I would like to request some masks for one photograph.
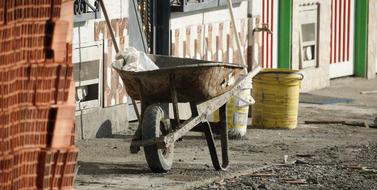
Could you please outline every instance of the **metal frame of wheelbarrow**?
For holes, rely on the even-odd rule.
[[[182,137],[183,135],[191,130],[204,132],[206,137],[207,142],[214,167],[218,170],[224,170],[229,166],[228,151],[228,139],[226,115],[226,104],[232,96],[239,93],[242,89],[243,83],[251,82],[251,79],[261,70],[260,66],[256,68],[243,77],[242,75],[233,88],[229,91],[217,97],[201,103],[195,102],[190,102],[190,105],[192,114],[191,118],[181,123],[179,119],[178,100],[174,73],[169,74],[169,83],[171,99],[173,106],[175,126],[167,135],[152,139],[142,140],[142,132],[141,128],[143,117],[148,106],[159,102],[154,102],[143,96],[143,90],[139,80],[139,93],[141,96],[142,109],[140,118],[138,116],[139,125],[137,130],[131,143],[131,153],[136,153],[140,150],[140,146],[156,145],[157,149],[165,149],[171,146],[174,147],[174,143]],[[210,123],[206,120],[207,116],[219,108],[220,108],[220,124],[216,129],[220,128],[222,153],[222,162],[221,166],[218,158]],[[119,48],[116,41],[106,9],[102,0],[99,0],[100,4],[103,10],[104,16],[112,38],[116,52],[119,53]],[[134,100],[132,102],[137,114],[138,111]]]
[[[169,82],[171,98],[171,102],[173,106],[174,118],[175,127],[166,135],[152,139],[142,140],[142,130],[141,125],[147,106],[157,102],[151,102],[151,100],[141,98],[142,105],[141,120],[132,140],[130,150],[131,148],[131,153],[135,153],[139,152],[141,146],[157,145],[157,149],[164,149],[174,145],[177,140],[181,139],[183,135],[190,131],[197,131],[204,132],[213,165],[216,170],[226,170],[229,164],[228,153],[228,132],[226,116],[226,104],[230,99],[232,97],[240,92],[245,83],[250,83],[252,79],[262,68],[258,66],[246,75],[240,76],[240,78],[231,90],[223,94],[204,102],[198,103],[194,102],[190,102],[190,106],[192,115],[188,120],[181,121],[179,118],[178,101],[174,73],[170,74],[169,78]],[[216,150],[211,124],[206,119],[208,115],[219,109],[220,121],[216,127],[216,131],[220,131],[221,139],[222,163],[221,165]],[[141,97],[143,97],[142,89],[139,89]]]
[[[157,103],[143,97],[142,88],[139,89],[139,93],[141,97],[142,108],[140,117],[138,117],[139,125],[131,143],[131,153],[137,153],[140,149],[141,146],[156,145],[157,149],[162,149],[170,147],[186,133],[190,131],[200,131],[205,133],[206,138],[210,153],[213,165],[216,170],[224,170],[229,166],[228,151],[228,136],[226,116],[226,104],[230,99],[233,96],[239,93],[242,89],[243,84],[248,82],[250,83],[252,78],[262,69],[259,66],[245,76],[241,76],[233,88],[229,91],[217,97],[201,103],[194,102],[190,102],[190,105],[192,114],[191,118],[181,123],[179,119],[178,100],[174,73],[169,74],[169,81],[171,100],[173,107],[175,126],[167,135],[154,139],[142,140],[141,122],[143,121],[143,116],[148,106]],[[216,129],[220,128],[222,156],[222,164],[220,165],[214,141],[211,125],[206,119],[208,115],[219,109],[220,107],[220,120],[219,125]],[[102,0],[99,0],[100,4],[103,10],[104,16],[112,38],[116,52],[119,53],[119,48],[116,41],[106,9]],[[135,101],[131,99],[137,116],[139,116]],[[139,84],[139,88],[143,85]]]

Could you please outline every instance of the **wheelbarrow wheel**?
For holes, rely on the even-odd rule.
[[[164,135],[168,134],[170,130],[170,121],[168,115],[164,113],[163,109],[161,108],[160,104],[154,104],[147,107],[144,113],[142,123],[142,136],[143,140],[154,139]],[[170,170],[172,165],[174,154],[174,145],[164,149],[159,149],[156,144],[151,144],[153,145],[144,146],[144,151],[147,163],[148,163],[149,167],[153,172],[162,173],[166,172]]]

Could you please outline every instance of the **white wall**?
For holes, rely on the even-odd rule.
[[[369,3],[369,18],[368,45],[368,58],[367,79],[371,79],[376,77],[377,69],[377,19],[377,1],[375,0],[370,0]]]
[[[178,13],[176,12],[172,13],[171,18],[171,29],[183,28],[188,26],[195,25],[220,22],[226,21],[230,21],[230,17],[229,12],[227,6],[219,8],[213,9],[196,11],[185,13]],[[241,2],[240,6],[234,6],[234,13],[235,19],[247,18],[247,14],[248,6],[247,1],[242,1],[244,2]]]
[[[292,69],[299,69],[299,65],[301,60],[300,55],[300,41],[299,37],[300,31],[300,19],[298,18],[299,12],[299,5],[305,3],[311,3],[316,2],[320,3],[319,32],[319,47],[318,58],[319,68],[307,68],[299,71],[304,74],[305,78],[302,82],[302,91],[308,91],[323,88],[330,85],[329,73],[330,53],[330,18],[330,13],[331,1],[311,0],[293,0],[293,5],[292,42]]]
[[[75,24],[74,30],[73,41],[73,45],[78,44],[81,39],[81,43],[92,42],[94,41],[95,30],[94,29],[94,23],[96,22],[103,21],[105,20],[103,14],[100,19],[92,20],[79,24]],[[121,18],[128,17],[128,12],[129,0],[105,0],[104,3],[108,13],[110,19]],[[89,0],[89,1],[93,6],[95,0]],[[79,41],[79,29],[81,34],[81,38]]]
[[[261,16],[262,14],[262,0],[248,0],[248,10],[250,11],[248,11],[251,17]]]

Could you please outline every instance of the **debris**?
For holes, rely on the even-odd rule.
[[[364,167],[363,170],[366,171],[370,171],[376,173],[377,173],[377,169],[370,168],[366,167]]]
[[[377,94],[377,90],[372,90],[370,91],[361,91],[360,94]]]
[[[308,184],[309,183],[314,184],[319,184],[318,180],[316,178],[310,177],[306,180]]]
[[[257,187],[260,189],[268,189],[266,184],[261,184]]]
[[[360,122],[356,121],[352,121],[336,120],[332,120],[314,121],[305,121],[305,124],[338,124],[352,126],[360,127],[371,128],[377,128],[377,127],[376,118],[373,124],[368,124],[368,122],[366,121]]]
[[[211,184],[210,183],[209,188],[214,189],[218,189],[220,187],[216,184]]]
[[[363,121],[365,122],[345,122],[345,125],[354,126],[369,128],[377,128],[377,126],[373,124],[371,125],[369,125],[367,121]]]
[[[369,168],[359,165],[345,165],[341,167],[344,167],[342,168],[348,169],[363,170],[365,170]]]
[[[296,154],[297,157],[310,158],[315,156],[316,155],[310,154]]]
[[[223,180],[225,179],[222,179],[218,182],[216,183],[222,186],[226,184],[227,183]]]
[[[280,167],[291,167],[292,163],[293,162],[289,163],[289,162],[285,164],[273,164],[273,166]]]
[[[295,161],[295,164],[308,164],[310,163],[306,161],[301,159],[299,159]]]
[[[305,124],[345,124],[345,121],[330,121],[325,120],[321,121],[305,121]]]
[[[283,164],[274,164],[277,166],[287,166],[291,165],[295,163],[294,161],[290,161],[288,160],[289,156],[288,155],[284,155],[284,157]]]
[[[306,182],[307,184],[306,179],[289,179],[284,181],[287,183],[290,184],[306,184]]]
[[[288,162],[288,155],[284,155],[284,163],[287,164]]]
[[[362,172],[361,173],[369,175],[377,175],[377,169],[368,168],[364,168]]]
[[[256,184],[251,181],[246,181],[242,183],[247,186],[252,188],[254,190],[259,190],[259,189]]]
[[[276,176],[276,174],[270,173],[256,173],[254,174],[249,175],[252,177],[271,177]]]

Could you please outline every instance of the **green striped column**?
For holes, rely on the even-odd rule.
[[[355,76],[362,77],[366,77],[367,69],[367,62],[368,40],[368,15],[369,5],[368,7],[369,1],[367,0],[355,0],[355,45],[354,54],[355,72]]]
[[[293,9],[292,2],[294,0],[280,0],[279,2],[278,13],[278,68],[291,68],[291,61],[292,49],[291,51],[292,43],[292,7]]]

